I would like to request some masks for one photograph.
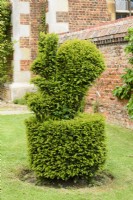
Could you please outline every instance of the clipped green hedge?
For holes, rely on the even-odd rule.
[[[11,34],[11,6],[8,0],[0,0],[0,88],[3,87],[4,83],[8,81],[9,81],[11,74],[11,59],[13,48],[12,49]]]
[[[28,149],[30,160],[31,168],[34,170],[38,177],[67,180],[74,177],[85,177],[89,179],[90,177],[94,176],[97,172],[103,168],[106,158],[106,151],[104,125],[104,121],[103,117],[97,114],[87,115],[89,114],[82,114],[78,117],[75,117],[75,119],[58,121],[53,121],[39,122],[34,116],[26,121],[27,129],[28,145]]]

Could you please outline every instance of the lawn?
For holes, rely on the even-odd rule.
[[[106,125],[106,129],[108,150],[108,158],[106,164],[106,168],[115,178],[111,181],[104,185],[89,188],[89,187],[74,189],[76,188],[57,188],[42,186],[36,186],[32,183],[24,182],[20,180],[18,175],[21,170],[28,167],[28,162],[26,144],[26,137],[24,121],[29,115],[11,115],[9,116],[0,116],[0,127],[2,146],[2,165],[1,169],[2,173],[2,191],[1,195],[3,200],[132,200],[133,198],[133,131],[131,130],[112,125]]]

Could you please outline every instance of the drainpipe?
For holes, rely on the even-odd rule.
[[[129,12],[129,16],[131,16],[131,0],[128,0],[128,6]]]
[[[107,4],[108,10],[111,15],[111,21],[115,20],[116,18],[116,13],[115,0],[106,0],[107,2]]]

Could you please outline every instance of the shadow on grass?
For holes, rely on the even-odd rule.
[[[34,172],[27,168],[22,168],[24,169],[19,170],[18,174],[18,178],[22,181],[30,183],[38,186],[42,186],[54,188],[79,188],[77,189],[81,188],[90,187],[106,185],[110,184],[114,180],[114,176],[108,171],[104,171],[99,174],[88,180],[84,178],[76,178],[78,177],[72,178],[66,181],[58,179],[54,179],[40,178],[35,176]]]

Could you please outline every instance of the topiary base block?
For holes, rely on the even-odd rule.
[[[58,179],[67,180],[74,177],[86,177],[88,178],[94,176],[98,171],[102,170],[106,159],[105,130],[104,120],[102,116],[97,114],[82,114],[70,120],[53,121],[51,120],[43,122],[39,122],[35,117],[32,117],[26,121],[28,142],[28,149],[31,167],[35,172],[38,177],[41,177],[53,179],[55,178]]]

